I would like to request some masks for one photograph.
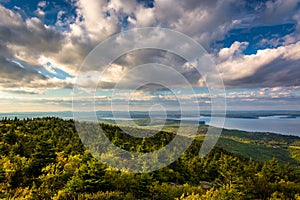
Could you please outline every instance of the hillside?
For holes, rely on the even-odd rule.
[[[296,167],[299,161],[299,138],[294,137],[266,134],[231,131],[224,131],[216,147],[205,157],[201,159],[197,156],[201,145],[203,136],[201,132],[206,127],[199,128],[199,134],[190,147],[179,159],[167,167],[150,173],[141,173],[135,174],[124,171],[119,171],[111,168],[93,158],[83,145],[76,131],[73,121],[56,118],[36,118],[38,119],[12,120],[2,120],[0,124],[0,199],[177,199],[286,199],[300,199],[300,171]],[[136,152],[149,152],[161,148],[174,138],[173,133],[163,131],[154,136],[147,139],[137,139],[122,132],[119,127],[107,124],[100,124],[108,137],[116,145],[124,149]],[[132,131],[142,131],[146,132],[151,130],[132,129]]]

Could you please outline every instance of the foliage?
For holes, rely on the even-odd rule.
[[[205,199],[300,199],[300,170],[292,164],[285,164],[274,158],[264,162],[258,162],[242,154],[227,151],[221,148],[215,147],[205,158],[199,158],[198,153],[203,140],[199,137],[195,140],[187,151],[176,161],[169,166],[151,173],[135,174],[123,171],[118,171],[109,167],[92,157],[83,145],[76,131],[73,121],[47,117],[47,118],[3,120],[0,124],[0,199],[118,199],[178,199],[182,200]],[[116,125],[100,124],[108,138],[121,148],[131,151],[140,152],[149,152],[160,148],[172,140],[174,134],[163,131],[149,138],[135,138],[125,133]],[[293,144],[292,155],[297,158],[298,143],[294,138],[275,136],[282,139],[281,143]],[[231,146],[237,143],[227,141],[235,138],[227,131],[224,138]],[[242,132],[240,137],[248,140],[257,140],[260,136],[254,134],[254,139]],[[129,131],[144,131],[149,134],[152,131],[130,128]],[[267,152],[271,149],[260,148],[259,152]]]

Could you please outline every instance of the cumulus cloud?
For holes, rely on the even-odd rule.
[[[241,87],[245,88],[264,87],[291,86],[299,86],[300,82],[300,74],[299,70],[300,58],[300,42],[276,48],[270,49],[258,50],[256,54],[246,55],[241,54],[242,51],[247,43],[236,42],[229,48],[225,48],[220,50],[216,60],[219,60],[218,67],[226,85],[230,87]]]
[[[281,0],[256,2],[233,0],[206,0],[202,1],[194,0],[155,0],[153,6],[146,6],[142,3],[133,0],[101,0],[97,1],[79,0],[71,0],[75,12],[71,17],[64,11],[58,11],[55,24],[45,24],[44,19],[47,15],[48,4],[44,1],[40,1],[36,6],[35,17],[22,14],[21,8],[11,10],[0,5],[0,90],[8,92],[21,93],[44,93],[47,89],[64,88],[72,88],[76,75],[81,64],[90,51],[100,42],[119,31],[137,27],[152,26],[170,28],[184,33],[201,43],[212,55],[228,88],[255,88],[266,87],[271,88],[300,86],[299,73],[300,56],[299,0]],[[169,52],[148,49],[144,51],[130,52],[117,59],[110,67],[101,78],[102,82],[98,84],[99,88],[108,89],[113,88],[123,74],[131,70],[133,66],[149,63],[156,63],[171,66],[190,82],[193,86],[206,87],[202,76],[193,69],[184,59]],[[251,55],[245,55],[244,50],[249,47],[251,41],[235,41],[227,48],[223,48],[221,44],[215,44],[226,37],[232,29],[278,24],[295,23],[295,31],[281,38],[262,40],[260,44],[274,43],[275,48],[262,49]],[[189,48],[178,44],[165,35],[151,34],[141,37],[137,35],[134,39],[142,44],[147,42],[152,45],[163,42],[182,51],[189,51]],[[127,86],[134,82],[151,77],[156,77],[152,81],[163,79],[174,85],[174,76],[161,76],[149,72],[147,73],[132,72],[131,76],[125,77]],[[91,80],[85,84],[97,84],[100,74],[96,72],[97,68],[89,67],[85,73]],[[119,46],[109,47],[107,51],[112,51],[124,45],[126,41],[117,41]],[[54,69],[59,69],[68,76],[61,78]],[[284,39],[283,46],[277,48],[278,39]],[[50,73],[53,77],[43,74],[40,69]],[[145,41],[140,40],[144,37],[151,38]]]
[[[60,40],[61,42],[63,38],[61,33],[52,27],[46,25],[39,19],[35,17],[29,18],[24,21],[21,16],[21,15],[5,8],[2,6],[0,6],[0,10],[1,18],[0,24],[1,37],[0,39],[2,44],[6,44],[6,48],[10,49],[14,54],[14,56],[18,57],[21,59],[28,60],[31,64],[35,63],[34,60],[34,55],[38,55],[47,52],[57,52],[61,48]]]
[[[226,32],[236,24],[236,17],[233,13],[236,8],[241,5],[238,1],[231,0],[229,1],[198,1],[190,0],[192,1],[168,0],[156,0],[153,8],[146,8],[142,6],[137,6],[136,11],[134,16],[129,18],[129,22],[136,27],[157,26],[173,29],[184,33],[194,38],[209,50],[210,48],[210,43],[215,40],[223,38]]]

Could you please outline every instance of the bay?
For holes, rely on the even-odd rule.
[[[242,113],[239,117],[229,117],[225,118],[225,122],[223,128],[228,129],[240,130],[244,131],[253,132],[262,132],[277,133],[285,135],[291,135],[300,136],[300,117],[296,116],[290,117],[290,115],[286,114],[277,115],[273,112],[271,113],[275,115],[266,115],[266,112],[260,116],[258,114],[256,118],[243,117]],[[20,119],[28,118],[45,117],[57,117],[65,119],[73,119],[73,113],[70,111],[66,111],[64,112],[34,112],[4,113],[0,113],[0,120],[4,117],[10,118],[12,119],[16,117]],[[192,115],[188,117],[181,118],[180,116],[173,113],[173,117],[167,117],[170,119],[180,120],[185,121],[185,120],[192,121],[204,121],[206,125],[216,126],[210,123],[211,119],[210,116],[199,116]],[[132,118],[120,117],[117,119],[120,120],[144,119],[148,116],[147,112],[142,112],[134,113],[134,111],[131,115]],[[112,120],[114,119],[113,115],[109,112],[96,113],[99,119],[108,119]]]

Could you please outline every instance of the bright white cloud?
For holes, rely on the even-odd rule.
[[[242,52],[245,47],[246,43],[234,42],[230,48],[224,48],[220,50],[216,58],[217,62],[218,60],[217,66],[219,69],[225,82],[229,82],[237,79],[241,79],[252,76],[259,70],[264,71],[263,68],[270,68],[270,65],[275,65],[276,61],[280,60],[287,61],[282,63],[278,68],[274,67],[274,71],[265,71],[267,77],[267,73],[276,73],[276,71],[285,70],[291,70],[295,73],[299,73],[297,69],[294,65],[285,65],[285,63],[292,62],[292,63],[299,62],[300,58],[300,42],[276,48],[270,49],[258,50],[256,54],[247,55],[243,55]],[[291,77],[282,74],[284,79],[289,80]],[[234,86],[239,88],[239,85]],[[257,84],[257,82],[254,83]]]

